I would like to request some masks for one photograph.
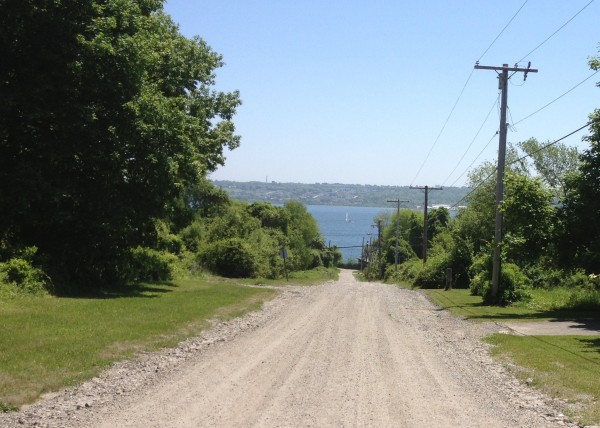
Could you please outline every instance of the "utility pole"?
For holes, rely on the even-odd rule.
[[[377,220],[378,236],[378,251],[377,249],[378,260],[377,264],[378,270],[378,279],[382,277],[382,265],[381,260],[382,262],[382,241],[381,220]]]
[[[400,203],[403,202],[410,202],[407,200],[403,200],[398,199],[394,200],[387,200],[388,203],[396,202],[397,204],[397,214],[396,235],[395,256],[395,270],[397,273],[398,261],[398,254],[399,250],[398,246],[400,238]]]
[[[424,217],[423,240],[423,263],[426,263],[427,259],[427,251],[428,241],[427,237],[428,231],[428,195],[429,191],[434,190],[443,190],[443,188],[438,186],[434,187],[424,186],[410,186],[410,189],[415,189],[424,190],[425,195],[424,206]]]
[[[362,242],[362,249],[360,263],[360,268],[361,274],[363,270],[363,266],[365,255],[365,239],[363,235]]]
[[[503,235],[503,214],[500,209],[503,202],[506,151],[507,129],[506,117],[507,103],[508,80],[517,72],[524,72],[524,82],[529,72],[537,73],[538,69],[530,69],[531,62],[529,62],[527,68],[511,67],[506,64],[502,66],[482,66],[476,61],[475,69],[493,70],[498,74],[499,84],[499,88],[501,91],[501,112],[499,134],[499,143],[497,173],[496,192],[495,231],[495,236],[493,252],[492,286],[491,291],[491,297],[493,302],[497,302],[499,289],[501,266],[501,246]],[[512,72],[511,76],[508,72]]]

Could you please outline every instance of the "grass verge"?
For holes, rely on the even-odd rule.
[[[468,289],[457,289],[446,291],[439,289],[426,289],[425,292],[434,303],[444,309],[450,310],[454,315],[474,320],[487,321],[506,321],[510,320],[521,321],[566,320],[600,320],[600,312],[591,310],[575,310],[567,307],[569,294],[564,293],[561,289],[553,290],[533,290],[531,302],[504,307],[484,305],[480,296],[471,296]]]
[[[492,353],[503,361],[509,361],[519,366],[515,370],[517,376],[525,380],[529,380],[532,385],[550,396],[563,399],[572,404],[570,415],[580,423],[585,425],[600,424],[600,337],[594,336],[516,336],[501,334],[489,336],[486,340],[494,346]],[[573,310],[568,307],[570,295],[568,291],[563,289],[545,290],[533,290],[531,302],[505,307],[483,305],[480,297],[470,295],[469,290],[457,289],[452,291],[434,290],[424,290],[427,294],[438,306],[451,311],[454,315],[478,321],[516,321],[599,320],[600,314],[596,311]]]
[[[339,269],[335,268],[330,268],[318,267],[310,270],[290,272],[288,275],[288,280],[282,279],[274,279],[276,280],[262,278],[248,279],[240,279],[236,281],[241,284],[252,285],[267,285],[271,286],[284,285],[316,285],[331,280],[336,281],[339,277]]]
[[[263,302],[276,294],[275,290],[241,286],[230,281],[182,280],[161,284],[145,284],[126,294],[97,296],[92,298],[20,297],[0,301],[0,411],[14,410],[17,406],[34,401],[42,394],[75,384],[96,375],[112,362],[129,358],[137,352],[155,350],[161,347],[173,346],[185,338],[196,334],[208,325],[208,320],[213,318],[228,319],[259,308]]]
[[[573,404],[569,415],[583,425],[600,425],[600,337],[590,336],[516,336],[501,334],[496,334],[485,339],[494,346],[492,353],[500,359],[513,362],[519,366],[515,374],[523,380],[527,379],[534,386],[550,396],[564,399]]]

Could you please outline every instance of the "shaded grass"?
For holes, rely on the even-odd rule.
[[[155,350],[161,347],[173,346],[186,337],[198,334],[211,318],[228,319],[259,308],[263,301],[276,295],[275,290],[241,286],[230,281],[180,280],[172,283],[146,284],[136,288],[129,293],[100,294],[90,297],[68,298],[24,296],[0,301],[0,408],[4,411],[33,401],[42,394],[92,377],[113,362],[131,357],[137,352]]]
[[[532,301],[506,307],[484,305],[480,296],[471,296],[468,289],[454,289],[449,291],[428,289],[424,291],[434,303],[444,309],[450,310],[454,315],[474,320],[487,321],[515,320],[522,321],[565,320],[600,320],[600,312],[593,310],[578,310],[568,307],[570,290],[559,289],[549,290],[532,290]]]
[[[595,425],[600,424],[600,337],[582,336],[516,336],[500,334],[496,334],[485,339],[494,346],[492,353],[502,359],[516,363],[521,368],[517,370],[517,375],[523,379],[530,379],[533,385],[552,397],[559,397],[578,404],[568,413],[583,425]]]

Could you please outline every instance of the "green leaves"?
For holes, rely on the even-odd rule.
[[[57,2],[38,0],[0,2],[0,24],[3,29],[0,48],[5,55],[0,68],[0,240],[6,240],[12,249],[36,245],[47,271],[59,283],[70,283],[80,287],[124,280],[122,263],[131,249],[156,243],[154,219],[166,217],[179,210],[188,190],[199,184],[205,175],[225,162],[223,148],[234,149],[240,144],[232,120],[240,101],[238,92],[224,93],[211,90],[215,80],[215,69],[223,65],[222,58],[200,38],[188,39],[179,33],[177,26],[162,11],[162,0],[90,0]]]

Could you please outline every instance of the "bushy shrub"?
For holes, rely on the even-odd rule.
[[[417,257],[414,257],[401,264],[398,268],[399,274],[400,279],[411,282],[411,284],[420,273],[423,269],[423,261]]]
[[[184,244],[186,249],[192,252],[197,252],[201,245],[203,238],[206,233],[206,229],[204,224],[200,220],[196,220],[180,231],[179,235]]]
[[[409,282],[403,272],[401,267],[405,264],[398,265],[397,270],[394,264],[388,264],[385,269],[384,278],[386,282],[392,283]]]
[[[566,276],[563,282],[563,286],[567,288],[574,289],[594,289],[596,286],[596,275],[587,275],[583,270],[579,269],[570,274]]]
[[[326,248],[321,251],[321,257],[324,267],[328,268],[333,267],[337,267],[341,263],[343,256],[341,252],[336,246],[332,248]]]
[[[172,279],[173,275],[178,259],[175,255],[162,251],[158,251],[150,248],[142,247],[137,247],[130,250],[130,259],[128,277],[131,282],[144,281],[163,281]]]
[[[484,296],[490,286],[491,281],[492,263],[491,255],[486,252],[481,254],[473,260],[473,262],[469,270],[470,282],[469,286],[471,295],[476,296]]]
[[[567,306],[569,309],[578,310],[587,310],[591,311],[596,310],[600,310],[600,290],[584,289],[580,289],[578,290],[574,290],[569,299]]]
[[[596,291],[600,291],[600,274],[590,274],[589,276],[588,274],[589,282],[589,288]]]
[[[235,278],[252,277],[256,277],[259,270],[256,253],[248,243],[239,238],[232,238],[214,242],[209,244],[199,252],[199,259],[202,265],[213,273],[227,277]]]
[[[445,286],[446,276],[446,270],[450,265],[450,253],[438,254],[435,256],[428,259],[427,263],[423,264],[423,267],[414,280],[414,284],[422,288],[442,288]]]
[[[550,268],[542,264],[536,264],[525,269],[524,270],[525,274],[531,279],[531,284],[533,288],[538,288],[547,289],[557,287],[563,285],[565,282],[565,273],[563,270]]]
[[[531,281],[516,264],[510,263],[502,263],[498,294],[494,300],[492,293],[491,279],[492,273],[492,256],[486,253],[475,259],[470,269],[471,279],[470,287],[472,295],[482,296],[485,303],[490,304],[498,304],[504,306],[520,301],[526,300],[530,298],[530,294],[528,290],[531,288]]]
[[[513,303],[530,299],[531,296],[529,290],[531,287],[531,281],[516,264],[510,263],[503,263],[502,266],[500,278],[500,289],[497,303],[503,306]],[[491,301],[491,295],[486,294],[484,301],[489,302]]]
[[[157,249],[159,250],[168,252],[177,255],[181,254],[185,247],[183,241],[181,237],[172,233],[167,223],[163,221],[156,221],[157,241]]]
[[[410,245],[406,240],[400,239],[398,242],[398,264],[401,264],[410,259],[416,257],[416,254]],[[388,265],[392,265],[395,264],[396,248],[396,241],[395,237],[388,241],[385,251],[385,259]]]
[[[34,266],[31,261],[36,251],[36,247],[31,247],[22,252],[21,257],[14,257],[3,263],[0,263],[0,287],[5,287],[10,294],[28,294],[39,295],[46,294],[51,288],[52,283],[47,275],[39,268]]]
[[[308,266],[309,269],[312,269],[323,266],[323,262],[321,256],[321,251],[317,249],[311,249],[309,250],[310,256],[310,262]]]
[[[263,228],[253,231],[245,242],[252,248],[255,258],[255,277],[267,278],[271,279],[283,276],[283,259],[279,256],[281,247],[280,242],[285,242],[285,238],[281,232],[275,229]]]

